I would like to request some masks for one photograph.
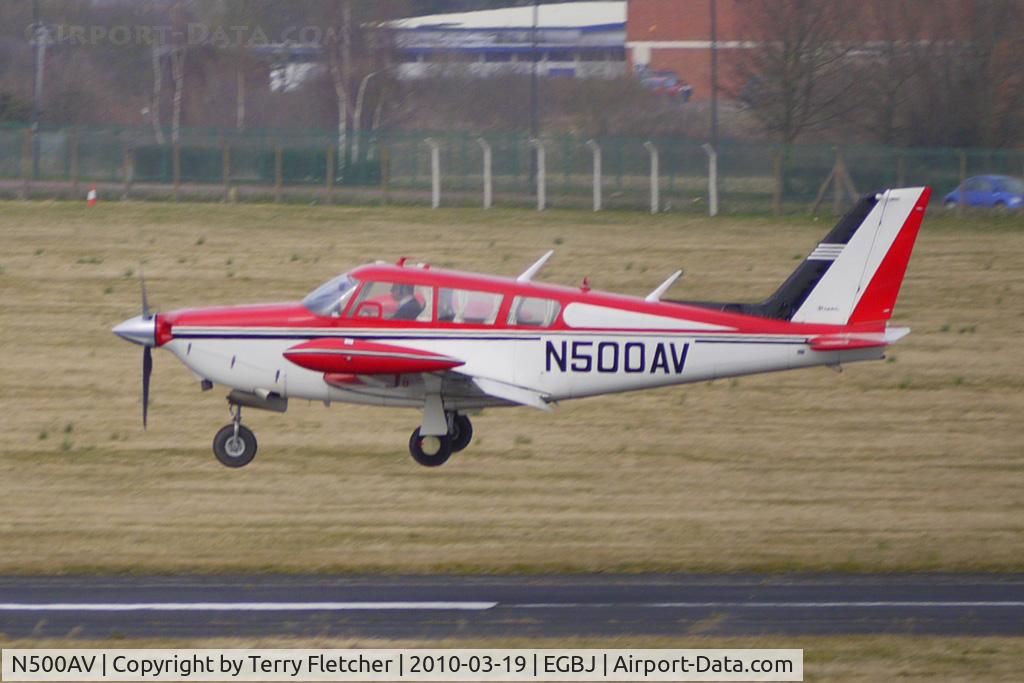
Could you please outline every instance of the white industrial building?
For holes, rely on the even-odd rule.
[[[513,73],[529,74],[535,61],[539,75],[585,78],[613,78],[627,74],[625,47],[626,37],[626,0],[542,4],[536,9],[529,6],[415,17],[390,22],[399,59],[398,78],[411,79],[437,75],[488,76]]]

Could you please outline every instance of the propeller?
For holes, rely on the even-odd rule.
[[[149,305],[144,274],[140,265],[140,279],[142,314],[133,318],[124,321],[112,329],[113,333],[127,341],[143,346],[142,389],[143,415],[143,427],[147,426],[150,384],[152,369],[152,349],[156,345],[156,325],[155,314],[151,312]]]
[[[144,431],[147,427],[150,383],[152,370],[152,345],[146,344],[143,347],[142,386],[142,418]],[[142,319],[148,321],[153,318],[149,307],[145,279],[141,264],[140,265],[140,277],[142,312]]]

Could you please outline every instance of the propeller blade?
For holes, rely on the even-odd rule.
[[[140,275],[142,306],[142,314],[145,319],[148,319],[152,317],[150,310],[149,305],[144,274],[141,263],[139,269]]]
[[[143,419],[144,430],[147,424],[150,382],[150,377],[152,369],[152,361],[151,348],[145,345],[143,353],[142,397]]]

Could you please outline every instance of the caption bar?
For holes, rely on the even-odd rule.
[[[5,649],[2,653],[2,681],[580,681],[803,681],[803,650],[797,649],[322,649]]]

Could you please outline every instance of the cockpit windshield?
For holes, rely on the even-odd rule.
[[[317,288],[304,298],[302,302],[305,307],[315,314],[326,317],[339,317],[350,297],[356,289],[357,281],[346,273],[334,278]]]

